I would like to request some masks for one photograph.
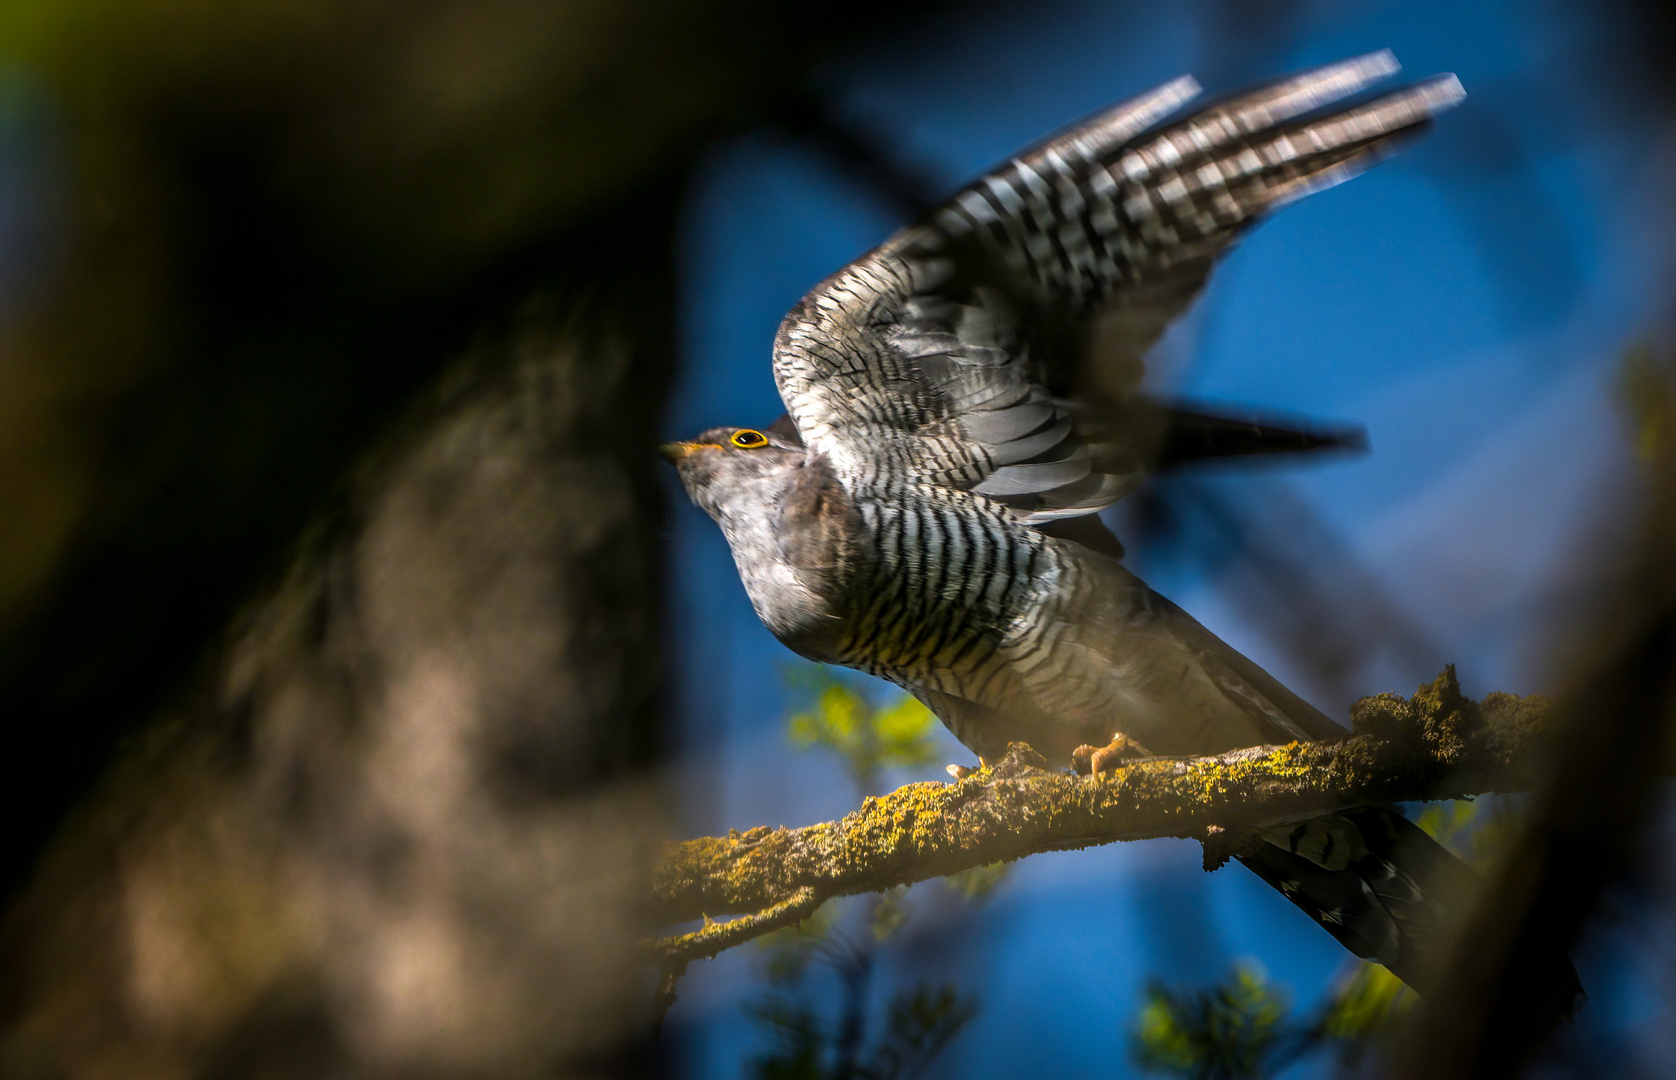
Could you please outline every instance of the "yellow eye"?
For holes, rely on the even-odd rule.
[[[767,445],[769,441],[765,435],[758,431],[750,429],[740,429],[730,438],[733,446],[743,449],[756,449]]]

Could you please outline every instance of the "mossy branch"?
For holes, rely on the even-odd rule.
[[[1343,741],[1252,747],[1209,757],[1144,759],[1092,779],[1054,770],[1025,744],[1015,742],[1004,761],[953,783],[921,782],[865,802],[841,820],[792,829],[763,827],[673,844],[666,852],[655,881],[656,907],[665,925],[705,918],[703,928],[656,942],[666,972],[677,975],[688,963],[805,917],[830,898],[873,892],[1038,853],[1146,838],[1181,837],[1205,841],[1207,866],[1220,865],[1238,846],[1240,833],[1343,808],[1524,790],[1536,779],[1536,744],[1554,725],[1547,699],[1490,693],[1480,703],[1464,698],[1451,666],[1409,700],[1390,693],[1363,699],[1352,708],[1352,730]],[[746,913],[727,923],[710,923],[709,915]]]

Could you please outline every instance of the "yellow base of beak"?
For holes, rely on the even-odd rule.
[[[660,454],[672,463],[678,463],[699,450],[706,448],[706,444],[691,442],[672,442],[661,444],[658,449]]]

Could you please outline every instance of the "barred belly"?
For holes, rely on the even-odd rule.
[[[935,690],[977,702],[991,702],[1007,682],[1002,646],[1019,638],[1021,615],[1032,610],[1038,589],[1058,579],[1058,559],[1039,534],[1011,519],[1006,510],[983,498],[953,491],[929,498],[921,491],[881,493],[856,499],[872,550],[848,595],[841,662],[911,688]]]

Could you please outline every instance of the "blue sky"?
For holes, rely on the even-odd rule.
[[[1158,346],[1148,373],[1159,390],[1365,423],[1373,451],[1314,467],[1205,473],[1170,489],[1188,512],[1186,531],[1139,536],[1116,517],[1137,571],[1233,644],[1339,716],[1355,695],[1412,688],[1454,661],[1468,692],[1544,690],[1565,604],[1587,590],[1634,482],[1614,400],[1616,364],[1669,311],[1671,222],[1659,202],[1672,154],[1666,133],[1588,84],[1583,59],[1604,45],[1602,32],[1560,5],[1369,3],[1299,4],[1284,26],[1229,27],[1224,6],[1065,3],[928,26],[910,42],[850,59],[828,72],[841,111],[951,188],[1048,131],[1096,108],[1190,71],[1214,94],[1321,62],[1389,46],[1412,78],[1454,70],[1470,96],[1423,141],[1364,177],[1289,208],[1254,232],[1221,267],[1199,305]],[[938,1075],[1004,1075],[1007,1063],[1047,1058],[1059,1075],[1126,1076],[1121,1036],[1148,976],[1200,983],[1220,976],[1234,957],[1254,957],[1306,1006],[1338,972],[1343,952],[1285,901],[1238,868],[1203,875],[1196,844],[1162,841],[1027,859],[983,910],[940,915],[953,929],[907,951],[903,975],[958,978],[983,994],[983,1015],[951,1050]],[[892,210],[808,148],[766,134],[745,137],[713,155],[691,197],[683,244],[683,364],[667,432],[680,437],[716,423],[765,424],[780,412],[767,361],[780,317],[812,285],[902,224]],[[754,619],[719,532],[672,489],[673,640],[687,833],[822,820],[853,809],[856,796],[834,764],[791,750],[781,735],[788,702],[779,667],[792,659]],[[1386,616],[1328,678],[1275,632],[1284,619],[1245,546],[1207,543],[1193,529],[1192,507],[1221,508],[1256,546],[1321,571],[1327,615],[1351,624],[1376,601]],[[694,968],[670,1021],[698,1075],[733,1075],[756,1035],[738,1008],[756,986],[749,949]],[[1665,930],[1618,926],[1582,961],[1596,1033],[1626,1031],[1647,1062],[1672,1049],[1660,1039],[1653,968],[1670,957],[1637,937]],[[972,757],[949,739],[947,761]]]

